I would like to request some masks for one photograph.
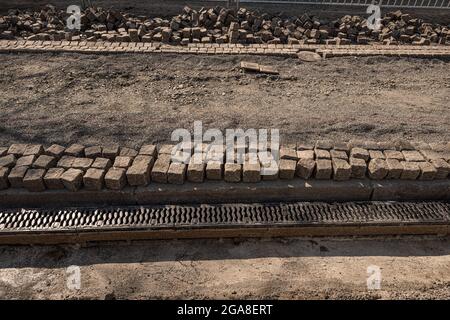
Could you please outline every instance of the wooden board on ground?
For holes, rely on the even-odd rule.
[[[261,65],[257,63],[248,62],[244,61],[241,61],[240,67],[244,70],[247,71],[264,73],[269,74],[279,74],[279,73],[274,67],[266,65]]]

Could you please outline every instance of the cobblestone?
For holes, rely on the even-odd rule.
[[[146,186],[153,183],[164,183],[181,184],[186,182],[193,183],[201,183],[206,180],[220,180],[231,182],[257,183],[262,180],[291,179],[346,180],[351,179],[428,180],[447,179],[450,172],[450,164],[445,160],[446,144],[432,145],[437,150],[411,150],[407,143],[402,144],[409,150],[394,150],[392,144],[369,141],[360,143],[370,150],[357,147],[350,147],[344,143],[342,148],[347,150],[338,150],[339,146],[329,145],[323,141],[316,145],[331,149],[312,149],[314,145],[299,144],[281,146],[283,159],[271,162],[272,154],[266,150],[254,154],[256,163],[250,162],[252,153],[245,154],[243,165],[236,163],[223,164],[216,160],[206,161],[204,154],[200,156],[201,163],[197,164],[192,157],[188,163],[171,162],[171,155],[165,152],[171,152],[173,146],[166,145],[159,148],[155,145],[148,145],[137,150],[127,148],[111,147],[75,147],[68,148],[70,154],[85,154],[79,157],[64,155],[58,160],[57,156],[63,154],[64,146],[52,146],[46,149],[42,146],[36,148],[37,154],[43,153],[37,157],[33,154],[24,156],[27,144],[18,144],[3,148],[3,155],[0,159],[0,188],[26,188],[32,191],[41,191],[45,189],[67,189],[75,192],[83,187],[87,190],[99,190],[105,187],[109,189],[119,190],[127,186]],[[100,154],[111,156],[112,159],[101,157],[89,158]],[[417,148],[424,148],[424,144],[414,143]],[[209,146],[205,145],[200,150],[207,150]],[[23,182],[28,173],[27,185]],[[406,161],[402,158],[408,159],[421,161]],[[225,159],[223,152],[219,159]],[[122,156],[120,150],[128,156]],[[35,177],[39,173],[40,178]]]

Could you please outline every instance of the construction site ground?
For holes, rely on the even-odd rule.
[[[137,15],[160,16],[172,16],[180,13],[181,9],[186,5],[196,9],[203,7],[226,6],[226,0],[220,1],[194,0],[132,0],[128,1],[118,0],[97,0],[90,2],[94,5],[105,8],[115,8],[120,10],[124,10]],[[276,13],[283,13],[287,15],[303,14],[305,12],[317,15],[321,17],[333,19],[347,14],[354,15],[365,15],[367,7],[363,6],[351,6],[321,5],[317,4],[311,5],[282,3],[284,4],[254,2],[256,3],[243,3],[243,6],[250,9],[256,9],[261,12]],[[74,4],[72,0],[59,0],[50,2],[47,0],[22,0],[16,1],[0,0],[0,14],[5,14],[12,9],[40,9],[44,6],[50,3],[54,5],[59,9],[64,9]],[[402,12],[416,14],[425,19],[432,19],[434,22],[446,24],[450,23],[450,18],[446,10],[432,9],[402,8]],[[382,9],[386,11],[392,11],[392,8]]]
[[[98,55],[45,53],[2,55],[0,61],[0,104],[2,108],[0,130],[0,143],[7,145],[14,143],[62,144],[81,143],[88,145],[115,143],[125,146],[136,147],[146,143],[170,142],[171,131],[178,128],[193,130],[193,121],[202,121],[203,128],[280,129],[284,142],[313,142],[318,139],[330,139],[334,141],[346,141],[353,139],[384,141],[400,138],[429,142],[445,142],[450,140],[448,103],[450,96],[450,69],[448,61],[433,59],[370,57],[354,57],[332,58],[315,63],[303,63],[294,58],[243,56],[210,56],[163,54]],[[242,59],[276,67],[280,72],[279,76],[243,73],[238,66]]]
[[[411,237],[389,238],[355,239],[276,239],[174,240],[122,243],[90,244],[86,246],[68,246],[0,247],[0,298],[9,299],[199,299],[450,299],[450,242],[448,238]],[[368,290],[367,281],[370,275],[366,269],[377,265],[381,271],[381,286],[379,290]],[[67,285],[73,272],[70,266],[79,266],[81,279],[79,291]]]
[[[361,138],[386,140],[404,137],[427,141],[449,140],[449,118],[448,109],[450,69],[447,61],[391,58],[335,58],[308,65],[291,58],[251,57],[247,59],[276,66],[282,72],[278,78],[242,73],[237,66],[244,57],[233,56],[221,57],[163,55],[112,55],[38,54],[2,55],[0,80],[2,115],[1,142],[71,143],[78,142],[89,144],[112,142],[131,145],[152,141],[168,141],[174,128],[192,128],[193,120],[202,120],[206,127],[230,128],[280,128],[283,134],[293,140],[312,140],[320,138],[341,139]],[[180,240],[176,241],[155,241],[127,244],[94,244],[87,246],[38,246],[34,247],[10,246],[0,248],[0,296],[4,298],[233,298],[343,298],[450,298],[450,258],[448,238],[407,238],[347,239]],[[370,264],[381,267],[383,277],[381,290],[368,291],[366,283]],[[70,264],[81,266],[82,284],[80,291],[67,288],[67,268]]]
[[[115,143],[132,147],[147,143],[169,142],[171,132],[178,128],[193,129],[194,120],[202,120],[204,128],[279,128],[285,142],[311,142],[321,138],[336,140],[362,139],[384,141],[400,138],[430,142],[450,141],[450,115],[448,109],[450,94],[450,61],[436,59],[360,57],[331,58],[315,63],[303,63],[293,58],[246,56],[212,56],[161,54],[139,54],[102,55],[41,53],[37,54],[0,54],[0,146],[17,142],[51,144],[81,143],[87,145]],[[0,299],[142,299],[146,298],[303,299],[450,299],[450,239],[441,237],[404,236],[367,238],[314,238],[174,240],[51,246],[0,246]],[[99,5],[112,6],[147,15],[175,14],[181,11],[182,1],[128,1],[126,6],[115,1],[98,1]],[[276,67],[280,72],[279,76],[243,73],[238,66],[242,59]],[[380,266],[382,278],[380,290],[368,290],[367,283],[369,266]],[[43,5],[48,1],[23,1],[15,2],[0,0],[1,12],[13,8],[32,8]],[[79,291],[68,287],[69,266],[80,266],[81,284]],[[439,22],[448,23],[448,12],[426,11]],[[327,8],[320,11],[341,16],[344,9]],[[69,1],[57,1],[58,8],[68,5]],[[277,7],[266,5],[267,9],[279,11]]]

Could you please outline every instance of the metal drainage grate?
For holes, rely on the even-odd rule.
[[[277,204],[239,204],[184,206],[132,207],[96,208],[42,209],[4,210],[0,209],[0,234],[13,232],[30,231],[46,232],[67,230],[86,231],[108,229],[136,228],[155,229],[175,228],[254,227],[262,226],[266,227],[310,225],[319,224],[323,225],[380,224],[418,224],[422,223],[443,224],[450,224],[450,203],[444,202],[375,202],[353,203],[301,203]]]

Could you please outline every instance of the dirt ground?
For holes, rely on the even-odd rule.
[[[2,54],[0,60],[0,146],[14,142],[57,143],[65,145],[76,142],[87,144],[118,143],[132,147],[147,142],[168,142],[173,130],[179,128],[193,130],[193,121],[202,120],[204,130],[217,127],[223,131],[227,128],[279,128],[283,140],[289,142],[312,141],[321,137],[344,141],[354,138],[385,140],[400,138],[428,141],[450,141],[450,115],[449,111],[450,89],[450,62],[432,59],[407,59],[378,57],[358,58],[332,58],[316,63],[302,63],[294,58],[228,56],[164,55],[130,55],[22,54]],[[280,70],[280,76],[268,76],[243,73],[238,67],[241,60],[253,61],[275,66]]]
[[[177,299],[181,298],[256,299],[270,298],[275,299],[450,299],[450,238],[434,238],[404,237],[381,239],[316,239],[184,240],[139,242],[130,244],[93,244],[86,246],[0,247],[0,299],[137,299],[152,298]],[[369,266],[378,266],[382,272],[380,290],[368,290],[367,283]],[[80,267],[80,289],[70,283],[76,273],[71,265]]]
[[[179,128],[192,129],[194,120],[202,120],[204,128],[279,128],[287,142],[311,141],[320,138],[347,140],[354,138],[385,140],[400,138],[429,141],[449,141],[450,62],[431,59],[361,58],[337,58],[307,65],[295,59],[227,56],[222,57],[159,55],[115,55],[105,56],[68,54],[10,55],[2,54],[0,60],[0,145],[8,145],[13,142],[58,143],[65,145],[76,142],[87,144],[113,143],[134,146],[147,142],[169,142],[172,130]],[[205,298],[343,299],[450,299],[450,238],[402,237],[398,238],[345,239],[300,239],[182,240],[92,244],[81,246],[0,246],[0,299],[84,299]],[[280,77],[244,73],[237,67],[243,59],[275,66],[281,71]],[[381,267],[381,290],[367,290],[368,266]],[[68,287],[71,277],[70,266],[80,266],[81,286],[79,290]]]

